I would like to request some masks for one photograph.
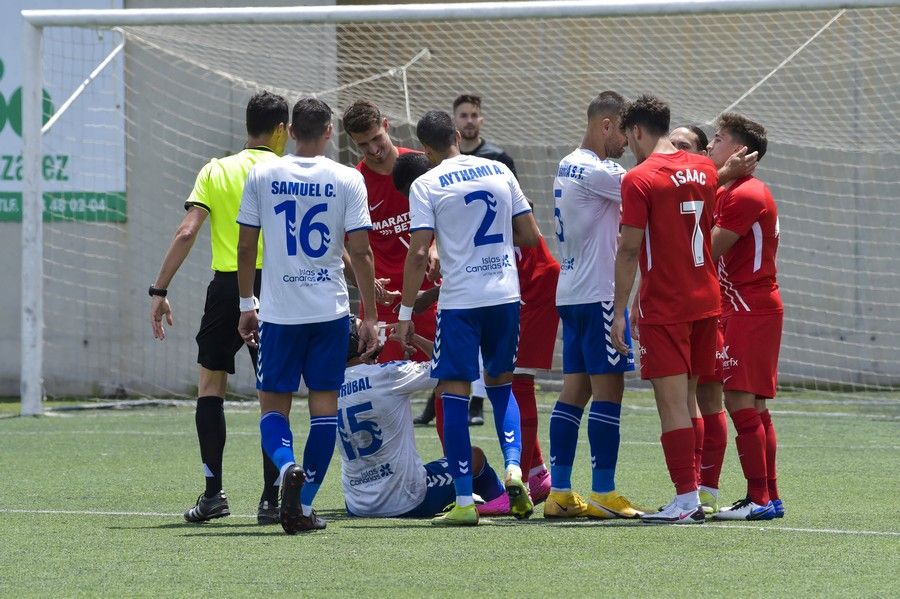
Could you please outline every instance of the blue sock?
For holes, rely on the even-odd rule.
[[[495,426],[504,460],[504,466],[520,465],[521,449],[521,426],[519,408],[512,391],[511,383],[497,386],[486,386],[487,395],[492,405]]]
[[[442,396],[444,412],[444,445],[450,473],[453,478],[457,497],[470,498],[473,492],[472,455],[471,443],[468,427],[468,397],[443,392]]]
[[[496,473],[485,458],[483,467],[479,473],[473,479],[473,491],[478,494],[487,502],[497,498],[506,492],[501,481]]]
[[[303,462],[303,468],[306,479],[300,493],[300,499],[301,507],[305,516],[309,516],[314,498],[324,478],[333,455],[336,440],[337,426],[337,416],[319,416],[310,418],[310,432],[304,449]]]
[[[271,411],[262,415],[259,422],[262,448],[272,461],[279,472],[283,472],[285,466],[295,462],[292,445],[293,438],[287,417],[277,412]]]
[[[583,409],[557,401],[551,414],[549,436],[550,434],[551,472],[552,490],[571,490],[571,474],[577,446],[578,436]]]
[[[592,474],[592,491],[596,493],[606,493],[615,490],[615,472],[620,441],[620,422],[621,404],[596,400],[592,402],[589,415],[588,432],[591,452]]]

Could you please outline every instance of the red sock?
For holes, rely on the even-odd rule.
[[[727,422],[725,410],[716,413],[703,416],[704,424],[704,437],[700,476],[700,484],[706,487],[718,489],[720,473],[722,469],[727,442]]]
[[[692,426],[695,438],[694,449],[694,467],[697,481],[699,485],[700,475],[700,469],[702,457],[704,436],[704,421],[702,417],[700,418],[691,418]]]
[[[766,455],[767,477],[769,496],[771,500],[779,499],[777,484],[776,459],[776,450],[777,442],[775,429],[771,419],[770,413],[768,409],[759,413],[764,428],[766,441]]]
[[[444,455],[446,455],[445,451],[443,435],[444,435],[444,428],[443,430],[444,418],[443,405],[441,396],[435,391],[435,424],[438,436],[442,446],[442,450],[444,450]]]
[[[753,502],[763,506],[767,505],[769,500],[766,467],[766,446],[765,433],[759,413],[755,408],[745,408],[732,413],[732,419],[737,432],[736,445],[744,474],[748,484],[748,494]]]
[[[532,457],[532,469],[545,465],[544,459],[539,441],[536,439],[535,446],[534,454]]]
[[[697,490],[697,484],[694,466],[694,432],[692,428],[674,429],[663,433],[660,439],[663,449],[667,466],[677,494],[682,494]]]
[[[514,375],[512,383],[512,391],[517,401],[520,414],[522,448],[520,461],[523,477],[526,481],[531,468],[534,464],[535,449],[538,441],[538,422],[536,401],[534,385],[534,377],[526,375]]]

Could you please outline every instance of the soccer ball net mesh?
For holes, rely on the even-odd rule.
[[[263,88],[286,95],[290,103],[302,95],[317,95],[339,113],[356,98],[370,98],[389,118],[396,143],[416,148],[413,125],[427,109],[448,109],[458,93],[476,93],[483,97],[484,137],[503,146],[513,159],[550,247],[554,248],[552,183],[556,165],[582,139],[587,102],[602,89],[613,89],[630,98],[651,91],[672,105],[672,123],[709,125],[723,110],[738,110],[768,127],[770,148],[757,173],[770,186],[780,209],[779,280],[787,311],[779,371],[783,388],[803,387],[837,398],[856,396],[882,402],[900,381],[900,284],[899,109],[900,84],[900,9],[880,9],[693,16],[519,20],[473,20],[460,22],[132,27],[121,29],[46,28],[44,35],[44,86],[52,104],[59,104],[122,42],[125,46],[43,138],[45,186],[60,192],[49,195],[44,227],[45,377],[49,395],[126,393],[153,396],[194,396],[196,383],[196,334],[211,273],[208,233],[205,229],[169,290],[176,322],[165,343],[152,340],[147,295],[197,173],[206,161],[238,151],[245,140],[244,111],[249,95]],[[243,351],[229,389],[238,394],[253,395],[253,375]],[[332,158],[351,165],[361,157],[342,132],[330,150]],[[634,162],[627,152],[622,161],[629,168]]]

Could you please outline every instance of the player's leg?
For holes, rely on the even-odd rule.
[[[704,438],[704,422],[696,400],[697,382],[697,377],[689,377],[688,404],[688,408],[695,437],[694,452],[694,460],[695,476],[699,484],[699,475],[702,456],[702,450]]]
[[[471,426],[480,426],[484,424],[483,408],[484,400],[487,395],[484,379],[484,369],[481,355],[479,353],[479,376],[472,381],[470,395],[468,424]]]
[[[660,438],[667,467],[676,492],[676,498],[657,513],[642,516],[643,521],[651,523],[673,523],[686,524],[704,521],[704,514],[699,502],[694,464],[694,433],[688,408],[689,381],[688,374],[691,369],[691,336],[692,322],[673,325],[656,325],[642,324],[641,329],[641,377],[652,382],[662,433]]]
[[[559,306],[558,310],[563,323],[563,386],[559,397],[552,410],[549,425],[551,472],[551,491],[544,508],[544,516],[548,518],[566,518],[582,516],[586,513],[587,505],[583,498],[572,490],[571,475],[576,453],[579,431],[584,409],[591,397],[591,386],[584,355],[584,346],[589,343],[584,340],[583,321],[584,306]]]
[[[752,363],[754,370],[754,377],[758,386],[754,389],[757,394],[756,408],[760,413],[766,435],[766,456],[768,489],[775,513],[775,517],[784,517],[784,507],[778,491],[776,461],[777,437],[767,405],[767,400],[775,397],[777,386],[777,372],[783,326],[783,312],[763,316],[755,329],[763,333],[759,344],[765,344],[763,349],[755,354]]]
[[[483,515],[506,515],[510,513],[510,507],[509,498],[506,494],[501,480],[490,464],[481,448],[473,445],[472,452],[473,456],[472,461],[473,472],[475,473],[473,480],[473,491],[483,499],[484,503],[477,506],[478,514]]]
[[[537,504],[545,500],[551,490],[551,478],[544,461],[538,437],[539,424],[538,420],[535,387],[535,374],[522,372],[518,366],[514,372],[512,390],[519,406],[522,435],[522,450],[521,465],[527,484],[532,501]]]
[[[450,475],[453,479],[456,496],[454,509],[433,521],[434,525],[477,525],[478,517],[473,498],[472,448],[468,428],[468,408],[470,381],[478,377],[478,361],[477,356],[480,330],[470,310],[438,310],[436,339],[440,347],[435,350],[432,360],[432,376],[438,378],[443,412],[443,441]]]
[[[703,419],[703,452],[700,458],[700,502],[707,514],[719,511],[719,478],[725,458],[725,449],[728,444],[728,422],[722,398],[722,382],[712,381],[697,384],[697,406]]]
[[[637,518],[643,513],[636,509],[627,498],[616,490],[615,476],[620,440],[620,427],[621,407],[624,391],[624,372],[634,370],[634,359],[631,353],[624,357],[609,342],[599,343],[608,336],[613,314],[613,302],[601,302],[587,306],[585,344],[582,348],[590,378],[591,392],[593,397],[588,420],[588,436],[591,449],[592,479],[592,491],[586,514],[592,518]],[[628,311],[624,316],[626,321],[625,342],[631,347]]]
[[[512,380],[519,339],[519,302],[512,303],[478,309],[481,333],[480,340],[484,369],[484,378],[487,395],[492,404],[495,426],[504,460],[504,484],[510,499],[510,512],[518,519],[529,518],[533,511],[533,504],[523,481],[520,463],[522,445],[520,416],[517,401],[512,392]]]
[[[778,518],[783,517],[785,513],[783,503],[778,493],[776,460],[777,446],[777,441],[775,429],[770,413],[768,409],[766,399],[756,399],[756,408],[760,415],[765,433],[766,441],[766,452],[767,484],[769,493],[769,497],[774,510],[774,516]]]

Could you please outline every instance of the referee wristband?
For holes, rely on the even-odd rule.
[[[254,311],[259,310],[259,301],[256,296],[246,297],[240,297],[239,308],[241,312]]]
[[[401,305],[399,309],[398,320],[401,321],[410,321],[412,317],[414,308],[402,305]]]

